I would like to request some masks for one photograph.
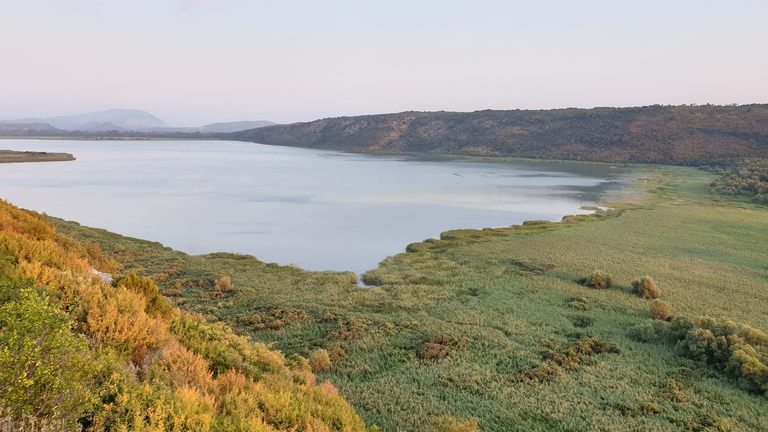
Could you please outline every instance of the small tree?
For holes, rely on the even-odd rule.
[[[671,317],[669,305],[665,302],[659,299],[654,299],[650,306],[650,312],[652,319],[668,321]]]
[[[660,290],[653,279],[649,276],[644,276],[638,281],[632,281],[633,292],[637,295],[643,298],[648,299],[655,299],[659,298],[661,294]]]
[[[589,287],[597,289],[606,289],[611,287],[612,283],[612,274],[599,270],[595,270],[587,279],[586,283]]]

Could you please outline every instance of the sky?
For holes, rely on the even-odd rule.
[[[283,123],[335,116],[422,110],[540,109],[544,108],[706,103],[721,104],[768,103],[768,0],[644,0],[436,1],[428,0],[348,1],[324,0],[0,0],[0,119],[69,114],[112,108],[146,109],[174,126],[194,126],[217,121],[270,120]]]

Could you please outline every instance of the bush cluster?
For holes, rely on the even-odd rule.
[[[712,169],[721,176],[709,185],[717,192],[732,195],[740,195],[750,197],[753,202],[763,205],[768,205],[768,159],[751,159],[729,166]]]
[[[658,299],[661,295],[661,291],[658,287],[653,279],[649,276],[644,276],[638,281],[633,281],[632,284],[633,292],[640,297],[647,299]]]
[[[633,281],[631,284],[633,293],[638,296],[647,299],[658,299],[661,295],[661,291],[652,277],[646,275],[639,280]],[[610,273],[600,270],[595,270],[587,277],[580,280],[582,284],[595,289],[606,289],[613,286],[613,278]],[[579,298],[573,297],[568,302],[568,306],[577,309],[581,307],[578,303],[586,304],[586,301],[579,301]]]
[[[752,327],[725,320],[719,320],[707,317],[701,317],[694,321],[683,319],[678,319],[673,322],[673,334],[677,341],[677,345],[684,356],[704,362],[736,378],[745,389],[754,392],[768,394],[768,334]]]
[[[768,395],[768,334],[755,328],[730,321],[703,317],[694,320],[684,317],[677,317],[668,322],[654,321],[633,327],[629,332],[630,337],[641,342],[666,341],[672,343],[683,356],[705,363],[722,372],[738,380],[743,387],[749,391]],[[673,388],[674,393],[679,393],[679,388]]]

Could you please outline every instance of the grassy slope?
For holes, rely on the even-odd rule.
[[[387,430],[425,430],[443,417],[478,418],[482,430],[767,430],[768,398],[743,392],[736,382],[706,367],[680,357],[670,345],[636,342],[627,336],[628,328],[648,320],[648,301],[629,295],[630,281],[646,274],[654,276],[674,314],[696,316],[704,314],[728,318],[768,331],[768,317],[768,210],[708,193],[707,186],[712,176],[696,169],[648,168],[647,195],[616,206],[624,210],[620,215],[586,219],[576,223],[491,231],[460,231],[444,236],[453,240],[413,246],[423,252],[405,253],[386,259],[373,276],[385,283],[377,288],[361,288],[349,283],[349,274],[319,273],[265,264],[251,258],[226,255],[191,257],[154,244],[60,222],[59,230],[97,242],[123,264],[158,279],[180,306],[225,320],[244,333],[286,351],[304,354],[319,346],[347,353],[325,376],[331,378],[369,424],[378,424]],[[530,383],[520,378],[542,362],[547,353],[564,349],[585,333],[619,347],[621,354],[596,354],[585,359],[579,368],[564,370],[549,383]],[[468,341],[467,347],[454,347],[450,356],[440,360],[422,360],[416,355],[429,338],[442,335]],[[618,286],[604,291],[587,289],[574,281],[597,268],[611,272]],[[223,274],[230,275],[237,288],[233,294],[217,294],[206,287],[206,281]],[[590,310],[580,311],[567,307],[569,297],[585,296]],[[579,329],[572,322],[575,316],[591,316],[595,324]]]
[[[182,313],[157,293],[159,288],[146,278],[133,275],[110,284],[94,274],[94,268],[110,273],[118,271],[119,264],[104,256],[96,245],[78,242],[57,232],[45,216],[16,208],[0,199],[0,414],[10,429],[21,430],[13,427],[17,420],[35,430],[65,430],[124,431],[228,431],[239,430],[280,431],[367,431],[359,417],[330,383],[318,384],[305,359],[290,357],[235,334],[226,326],[206,323],[199,317]]]

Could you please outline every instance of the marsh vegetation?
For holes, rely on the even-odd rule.
[[[371,286],[359,287],[347,272],[309,272],[298,268],[265,263],[253,257],[228,254],[189,256],[152,243],[56,220],[60,232],[97,245],[123,266],[123,272],[136,272],[155,280],[176,306],[202,317],[209,323],[221,323],[289,355],[308,357],[320,379],[330,379],[366,422],[386,430],[459,430],[475,428],[491,431],[526,430],[763,430],[767,429],[765,384],[768,282],[764,258],[768,253],[768,213],[764,208],[711,192],[712,173],[688,168],[648,167],[637,184],[646,191],[609,204],[610,210],[564,218],[561,223],[533,222],[506,228],[449,231],[436,238],[408,245],[407,252],[390,257],[363,277]],[[215,289],[217,279],[227,274],[236,289],[223,293]]]

